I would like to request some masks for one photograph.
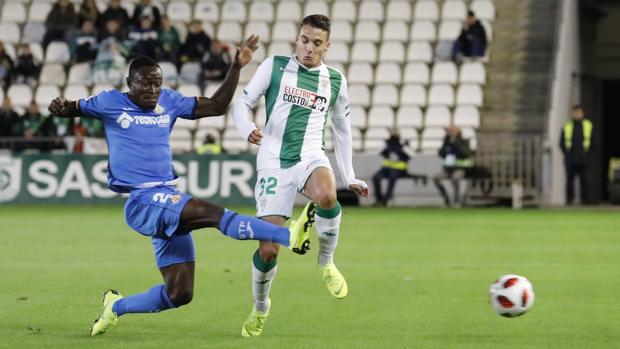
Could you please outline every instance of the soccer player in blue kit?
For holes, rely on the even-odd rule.
[[[153,313],[188,304],[193,298],[195,259],[191,230],[214,227],[233,239],[244,240],[248,239],[275,242],[298,251],[307,248],[308,227],[313,218],[306,208],[301,218],[292,224],[290,230],[253,217],[244,216],[178,191],[174,186],[178,179],[173,170],[169,136],[176,118],[195,119],[224,114],[234,94],[241,68],[251,60],[252,52],[257,48],[258,36],[250,35],[237,49],[235,60],[222,85],[211,97],[186,97],[173,90],[162,88],[162,71],[155,61],[145,56],[138,57],[131,62],[127,79],[129,90],[126,94],[116,90],[106,91],[86,99],[67,101],[60,97],[53,100],[48,108],[51,113],[63,117],[91,117],[101,120],[104,126],[109,149],[108,184],[110,189],[119,193],[130,193],[125,206],[125,220],[131,228],[152,239],[157,264],[165,283],[154,286],[145,292],[125,297],[115,290],[104,292],[102,313],[95,321],[90,335],[102,334],[118,321],[118,317],[130,313]]]

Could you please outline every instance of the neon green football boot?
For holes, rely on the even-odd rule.
[[[339,271],[333,263],[329,263],[320,268],[323,272],[323,282],[326,286],[328,290],[335,298],[342,299],[346,297],[348,293],[348,286],[346,281],[343,275]]]
[[[244,323],[240,334],[244,337],[254,337],[259,336],[262,332],[264,324],[269,314],[269,311],[265,312],[258,311],[254,308]],[[269,304],[271,303],[269,299]]]
[[[103,334],[110,327],[116,324],[118,320],[117,314],[112,311],[113,304],[119,300],[124,297],[117,291],[111,289],[103,293],[103,308],[102,312],[96,320],[95,320],[90,332],[92,336]]]
[[[298,254],[306,254],[310,249],[309,230],[315,222],[316,204],[310,201],[304,208],[298,219],[292,221],[289,228],[290,234],[290,242],[289,249]]]

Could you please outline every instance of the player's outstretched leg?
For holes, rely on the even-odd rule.
[[[118,320],[118,316],[112,309],[114,304],[124,297],[117,291],[111,289],[103,293],[103,308],[101,313],[95,321],[91,329],[90,334],[94,336],[102,334],[110,327],[116,324]]]
[[[333,261],[334,252],[337,245],[339,234],[339,230],[341,219],[341,205],[336,201],[336,206],[330,209],[317,208],[316,221],[316,227],[319,240],[319,249],[318,262],[323,274],[323,281],[331,295],[339,299],[345,298],[348,293],[348,286],[346,280],[336,267]]]

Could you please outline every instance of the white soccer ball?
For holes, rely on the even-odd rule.
[[[528,311],[532,306],[535,299],[535,295],[532,283],[525,277],[518,275],[511,274],[502,276],[491,285],[490,290],[490,301],[493,308],[498,314],[507,317],[514,317],[522,315]]]

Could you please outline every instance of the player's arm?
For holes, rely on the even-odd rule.
[[[341,85],[341,89],[333,109],[332,127],[333,131],[335,153],[337,165],[342,179],[349,189],[353,191],[360,196],[367,197],[369,193],[368,185],[362,180],[356,179],[352,163],[352,139],[350,119],[350,109],[348,99],[348,89],[346,79],[343,77]]]
[[[71,118],[80,116],[79,107],[79,101],[72,101],[66,100],[62,97],[58,97],[52,100],[48,108],[49,112],[56,116],[67,118]]]
[[[273,65],[273,56],[261,63],[253,77],[240,96],[233,104],[231,111],[231,115],[234,123],[240,133],[242,138],[253,144],[260,144],[262,137],[262,132],[254,123],[249,120],[250,113],[259,100],[266,92],[270,84]]]
[[[219,89],[210,98],[204,97],[197,97],[196,106],[193,114],[195,119],[213,116],[217,116],[225,114],[227,108],[235,92],[238,82],[241,68],[247,64],[252,59],[252,54],[257,48],[259,37],[256,35],[250,35],[237,49],[234,61],[227,73],[226,77]]]

